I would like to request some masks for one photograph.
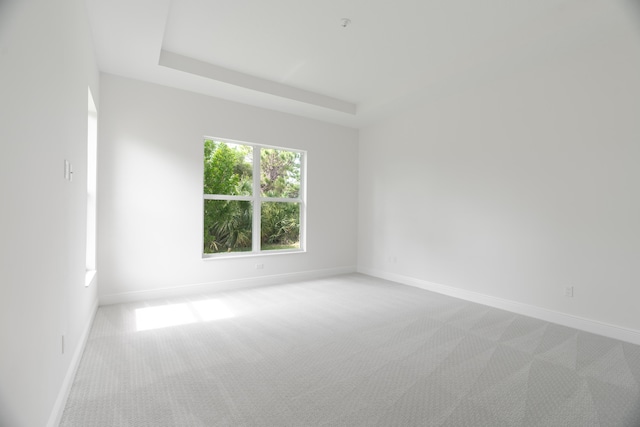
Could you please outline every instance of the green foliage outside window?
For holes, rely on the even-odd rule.
[[[261,194],[265,197],[296,198],[299,196],[300,184],[300,153],[288,151],[272,149],[262,149],[260,158],[261,180]]]

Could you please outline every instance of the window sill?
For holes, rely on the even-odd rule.
[[[245,252],[225,253],[207,254],[203,254],[201,259],[204,261],[218,260],[223,259],[251,258],[276,255],[297,254],[306,253],[306,250],[300,249],[292,249],[290,250],[278,250],[259,252]]]
[[[97,270],[87,270],[85,276],[85,287],[89,287],[94,281],[95,278],[97,274]]]

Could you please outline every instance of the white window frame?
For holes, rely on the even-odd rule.
[[[97,137],[98,115],[90,87],[88,89],[88,119],[87,142],[87,194],[86,227],[86,258],[85,287],[88,287],[94,280],[97,273],[96,260],[96,251],[97,229],[96,217],[97,209]]]
[[[259,256],[277,254],[306,253],[306,175],[307,151],[285,147],[253,143],[223,138],[204,136],[201,141],[210,140],[237,145],[243,145],[252,147],[253,162],[252,167],[252,195],[248,196],[238,195],[229,195],[203,194],[202,205],[200,211],[203,215],[201,219],[201,242],[200,246],[203,260],[233,257]],[[223,200],[246,201],[252,202],[252,252],[245,251],[213,253],[204,253],[204,200]],[[278,198],[262,196],[260,189],[261,171],[260,167],[261,151],[264,148],[300,153],[300,186],[298,198]],[[300,204],[300,213],[299,248],[278,250],[261,250],[261,208],[263,202],[275,202],[296,203]]]

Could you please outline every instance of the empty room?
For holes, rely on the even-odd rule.
[[[0,185],[2,189],[0,296],[0,427],[199,426],[640,426],[640,4],[638,0],[447,1],[167,0],[0,0]]]

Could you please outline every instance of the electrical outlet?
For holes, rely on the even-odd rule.
[[[264,269],[264,264],[256,264],[255,268],[258,270],[260,270]]]
[[[569,286],[565,287],[565,296],[568,297],[573,297],[574,295],[574,287],[572,286]]]

